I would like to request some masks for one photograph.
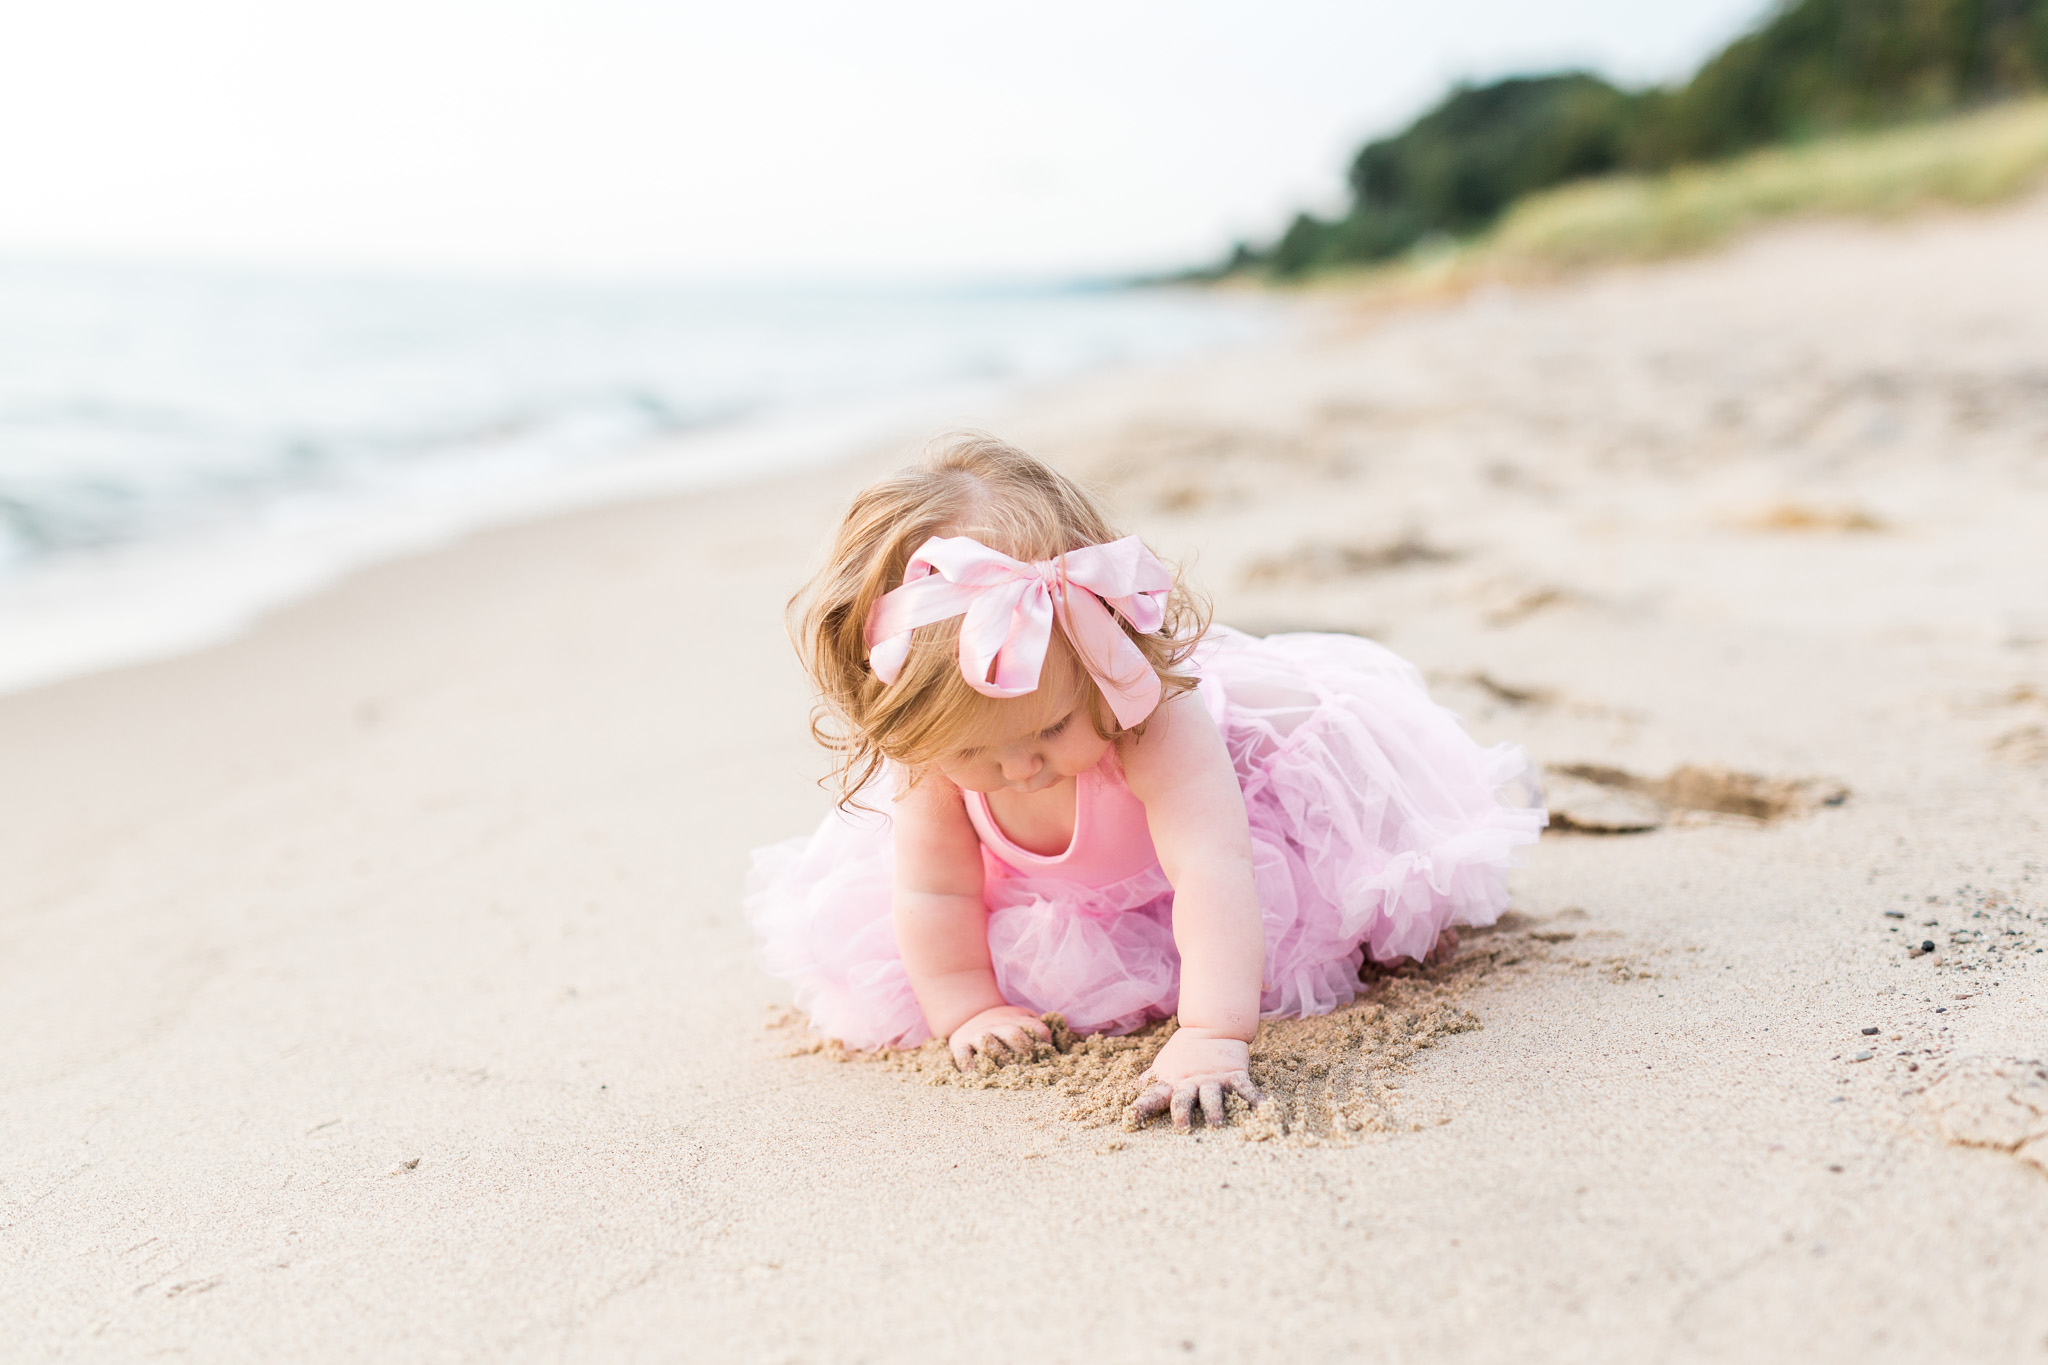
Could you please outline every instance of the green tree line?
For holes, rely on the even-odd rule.
[[[1626,91],[1587,71],[1518,76],[1481,86],[1461,85],[1402,132],[1364,145],[1348,168],[1349,209],[1334,220],[1301,213],[1277,241],[1262,249],[1243,243],[1207,276],[1259,270],[1287,278],[1325,267],[1385,261],[1433,234],[1463,235],[1485,227],[1520,196],[1584,177],[1626,172],[1648,173],[1729,156],[1761,146],[1957,112],[2048,87],[2048,0],[1787,0],[1754,29],[1716,53],[1684,85]]]

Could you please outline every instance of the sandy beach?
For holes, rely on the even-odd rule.
[[[1251,1134],[1090,1126],[1057,1089],[970,1089],[805,1049],[738,911],[748,849],[811,828],[828,805],[780,612],[850,491],[910,455],[917,435],[814,474],[545,520],[367,571],[218,649],[0,698],[0,1314],[10,1359],[955,1361],[2048,1360],[2048,251],[2048,200],[1989,214],[1782,228],[1715,257],[1395,308],[1319,297],[1287,338],[1162,369],[1108,374],[976,420],[1100,486],[1128,527],[1190,564],[1229,624],[1371,634],[1415,661],[1482,740],[1518,740],[1551,769],[1558,823],[1514,882],[1516,911],[1445,970],[1381,990],[1434,993],[1470,1020],[1351,1067],[1385,1121],[1308,1143],[1304,1116]]]

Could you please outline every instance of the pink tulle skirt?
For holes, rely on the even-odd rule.
[[[1546,823],[1539,781],[1527,755],[1517,746],[1479,747],[1450,712],[1432,702],[1418,670],[1378,644],[1349,635],[1293,634],[1257,638],[1217,626],[1199,652],[1200,694],[1221,728],[1246,798],[1266,945],[1264,1018],[1323,1014],[1356,998],[1365,954],[1382,963],[1425,956],[1447,926],[1491,924],[1507,906],[1504,876]],[[855,1048],[916,1044],[930,1035],[897,952],[891,921],[892,848],[886,814],[833,812],[815,833],[756,851],[745,903],[770,971],[792,983],[796,1003],[820,1032]],[[1104,887],[1033,876],[992,877],[987,885],[989,947],[1004,999],[1039,1012],[1061,1011],[1076,1032],[1126,1032],[1175,1012],[1179,963],[1171,932],[1172,889],[1158,867]]]

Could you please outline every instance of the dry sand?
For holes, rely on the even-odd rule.
[[[1554,768],[1580,831],[1549,836],[1516,884],[1517,918],[1437,974],[1392,980],[1343,1020],[1271,1029],[1261,1064],[1295,1107],[1265,1132],[1124,1132],[1056,1087],[934,1087],[924,1071],[795,1055],[735,906],[747,848],[807,827],[825,805],[778,613],[838,503],[883,457],[812,476],[549,521],[369,572],[218,650],[0,700],[0,1313],[9,1358],[258,1360],[2048,1360],[2048,838],[2048,204],[1989,216],[1786,230],[1717,258],[1383,314],[1323,306],[1303,337],[1154,374],[1110,376],[981,421],[1102,482],[1133,527],[1196,561],[1225,621],[1372,632],[1417,661],[1484,739],[1519,738]]]

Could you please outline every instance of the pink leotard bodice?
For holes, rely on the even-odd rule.
[[[1036,854],[1017,845],[1003,833],[992,816],[984,793],[963,789],[966,810],[983,846],[985,869],[991,877],[1016,876],[1054,878],[1093,887],[1109,886],[1159,865],[1149,831],[1145,808],[1126,785],[1111,753],[1099,766],[1077,777],[1074,834],[1066,851],[1056,855]]]

